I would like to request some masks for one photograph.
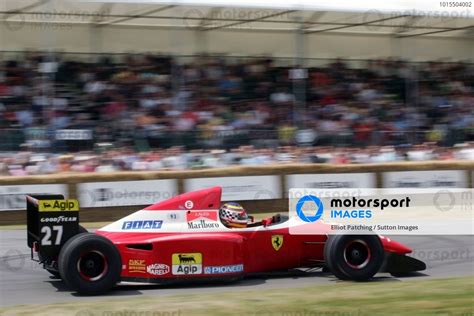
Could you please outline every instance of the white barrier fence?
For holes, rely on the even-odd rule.
[[[220,185],[223,189],[222,201],[244,201],[280,199],[286,197],[290,188],[322,188],[326,189],[349,188],[364,188],[377,187],[377,183],[384,188],[428,188],[432,187],[461,188],[474,187],[474,183],[469,183],[469,170],[424,170],[422,171],[404,171],[380,172],[382,182],[377,182],[377,172],[349,173],[315,173],[276,175],[206,177],[182,179],[184,192]],[[146,205],[158,202],[179,194],[178,179],[151,180],[113,181],[79,183],[74,186],[82,208]],[[0,185],[0,211],[20,210],[25,209],[25,194],[62,194],[69,197],[67,184],[16,184],[14,185]]]
[[[222,186],[222,200],[225,201],[261,200],[278,199],[282,197],[280,177],[275,175],[270,175],[268,176],[250,176],[228,177],[197,178],[184,180],[184,187],[186,192],[217,186]]]
[[[25,194],[62,194],[68,197],[67,185],[63,184],[44,184],[30,185],[24,184],[26,185],[12,185],[0,186],[0,211],[19,210],[24,210],[26,207],[26,203]]]
[[[173,179],[164,179],[162,180],[146,180],[128,181],[94,182],[81,183],[76,186],[81,207],[109,207],[120,206],[147,205],[168,199],[178,194],[178,190],[177,181]]]

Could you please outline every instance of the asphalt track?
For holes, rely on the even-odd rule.
[[[22,304],[48,304],[64,302],[112,299],[122,300],[143,295],[154,295],[158,296],[178,294],[231,291],[262,290],[276,288],[287,288],[318,284],[331,284],[339,281],[329,274],[318,271],[303,274],[299,271],[268,276],[259,276],[229,284],[195,284],[167,286],[149,285],[120,285],[108,294],[98,297],[81,297],[65,288],[62,282],[53,278],[35,262],[31,261],[29,250],[26,244],[26,232],[22,230],[0,230],[0,308],[10,306]],[[406,244],[414,249],[413,256],[424,261],[427,265],[427,270],[410,277],[394,278],[387,274],[377,274],[374,282],[393,282],[408,282],[436,278],[474,276],[474,236],[396,236],[395,239]]]

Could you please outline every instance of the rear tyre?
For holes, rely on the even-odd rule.
[[[329,236],[325,246],[324,253],[326,264],[333,274],[340,279],[344,280],[365,281],[373,277],[379,270],[384,260],[384,252],[382,244],[378,236],[374,235],[337,235],[333,236]]]
[[[45,270],[51,274],[53,278],[60,279],[61,279],[60,273],[59,272],[57,268],[57,263],[54,261],[52,265],[50,263],[49,267],[45,267]],[[88,231],[87,229],[80,225],[79,226],[79,233],[87,233]],[[42,261],[42,259],[40,255],[39,256],[39,260]]]
[[[61,250],[58,260],[58,265],[60,276],[69,288],[83,295],[95,295],[104,293],[116,285],[119,280],[122,266],[120,254],[115,246],[111,241],[104,237],[99,235],[86,233],[81,233],[68,240]]]

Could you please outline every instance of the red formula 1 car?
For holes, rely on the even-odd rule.
[[[62,279],[68,287],[82,294],[91,295],[103,293],[115,286],[119,282],[166,283],[182,280],[232,280],[258,273],[309,267],[319,267],[327,269],[339,278],[360,281],[369,279],[382,270],[394,274],[425,270],[425,263],[405,255],[412,250],[391,239],[375,235],[326,235],[327,224],[321,223],[313,235],[290,235],[289,226],[301,224],[297,219],[277,216],[258,222],[251,223],[247,228],[228,228],[220,222],[218,211],[221,204],[221,187],[207,189],[183,194],[150,206],[102,228],[93,233],[87,233],[79,224],[79,215],[77,202],[55,195],[27,196],[28,245],[32,250],[32,258],[39,261],[48,271]]]

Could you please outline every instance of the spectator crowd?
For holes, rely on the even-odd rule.
[[[472,159],[472,142],[474,138],[474,68],[472,64],[435,62],[412,63],[396,60],[369,60],[355,68],[343,60],[335,60],[323,67],[310,67],[296,73],[297,67],[279,66],[278,61],[268,58],[234,59],[200,56],[189,62],[163,55],[124,55],[119,62],[106,57],[98,58],[96,62],[73,61],[59,54],[43,54],[30,52],[20,57],[0,62],[0,131],[3,141],[0,147],[0,174],[32,174],[68,171],[145,170],[175,169],[292,162],[313,162],[356,163],[386,161],[440,159]],[[58,137],[58,131],[76,131],[77,137]]]
[[[300,164],[321,163],[343,164],[354,163],[375,163],[409,161],[440,160],[474,160],[474,143],[463,143],[451,148],[437,146],[431,143],[412,146],[370,146],[363,148],[322,146],[308,147],[283,146],[273,149],[257,149],[250,145],[227,150],[218,149],[210,150],[199,149],[193,150],[185,150],[181,147],[174,147],[138,153],[131,148],[122,148],[114,150],[110,150],[100,154],[93,152],[80,152],[72,154],[58,154],[25,152],[0,154],[0,175],[12,175],[16,176],[70,172],[102,172],[125,171],[154,171],[196,169],[235,166],[282,164],[296,163]]]

